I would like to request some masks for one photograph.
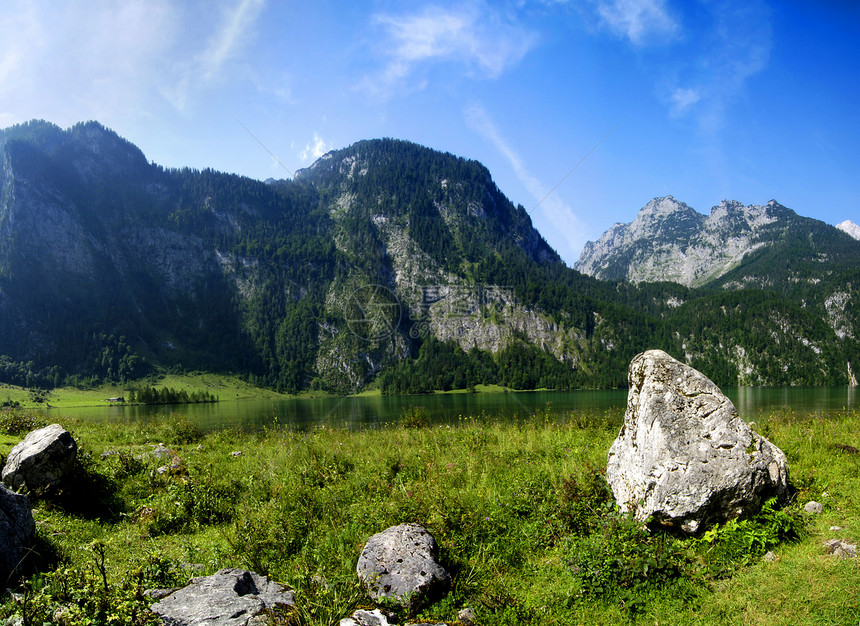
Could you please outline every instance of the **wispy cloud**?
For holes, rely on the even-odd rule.
[[[130,0],[126,2],[85,2],[59,6],[51,2],[17,2],[4,7],[0,23],[0,116],[11,118],[41,116],[61,122],[105,116],[108,111],[135,109],[140,104],[141,96],[164,71],[163,62],[176,37],[174,9],[166,0]]]
[[[484,108],[479,105],[474,105],[465,110],[465,118],[468,125],[498,150],[511,166],[517,178],[539,204],[540,209],[553,228],[547,236],[549,243],[558,250],[564,258],[575,258],[586,242],[585,230],[579,218],[571,208],[553,194],[548,195],[549,189],[546,185],[531,173],[520,155],[500,132]]]
[[[225,12],[221,26],[209,40],[206,48],[199,57],[200,66],[203,70],[203,76],[204,80],[210,80],[217,76],[226,62],[231,58],[239,46],[245,34],[254,23],[265,5],[265,0],[241,0],[238,4]]]
[[[381,71],[364,79],[361,86],[384,98],[390,97],[398,88],[407,91],[421,90],[429,84],[425,75],[415,76],[432,64],[447,63],[459,66],[460,71],[475,77],[491,79],[499,77],[506,69],[520,61],[536,41],[536,35],[515,22],[511,22],[486,4],[474,2],[459,7],[445,8],[429,5],[418,12],[405,14],[376,14],[373,21],[383,34],[378,49],[384,62]]]
[[[332,146],[322,139],[319,134],[315,132],[312,139],[298,155],[300,160],[304,163],[308,161],[312,158],[317,159],[321,157],[332,149]]]
[[[660,43],[676,35],[680,29],[676,20],[671,16],[664,0],[598,0],[594,6],[602,25],[621,38],[625,38],[635,45],[643,45],[647,43]]]
[[[154,109],[166,102],[184,112],[228,73],[236,74],[236,64],[265,5],[265,0],[230,0],[213,11],[209,3],[168,0],[83,0],[59,5],[49,0],[5,4],[0,19],[0,122],[41,117],[63,124],[94,118],[108,123],[131,115],[141,119],[152,115]]]
[[[188,107],[190,99],[221,79],[226,65],[236,57],[247,36],[266,4],[266,0],[241,0],[224,9],[213,32],[203,43],[202,50],[177,64],[179,77],[174,84],[166,86],[162,91],[166,98],[179,110],[184,110]]]
[[[773,36],[769,10],[765,2],[753,0],[721,0],[708,4],[711,21],[701,37],[700,51],[683,64],[683,74],[687,76],[686,81],[671,81],[665,88],[664,97],[673,116],[693,115],[704,135],[713,135],[719,132],[726,122],[729,107],[742,96],[750,80],[768,68]]]

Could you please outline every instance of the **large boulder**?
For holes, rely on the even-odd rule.
[[[4,485],[0,484],[0,580],[6,585],[20,573],[20,567],[30,548],[34,545],[35,531],[35,524],[27,497],[7,489]]]
[[[450,574],[437,563],[437,545],[431,534],[419,524],[402,524],[387,529],[370,537],[360,555],[356,570],[373,601],[392,601],[409,610],[415,609],[426,600],[447,590],[451,583]]]
[[[51,424],[28,434],[21,443],[12,448],[2,474],[3,482],[16,491],[26,486],[30,491],[58,484],[73,467],[78,453],[78,445],[70,433],[58,424]]]
[[[633,510],[637,519],[692,534],[699,532],[708,525],[756,511],[764,501],[774,496],[786,496],[788,489],[788,472],[785,454],[765,438],[752,431],[740,417],[731,401],[706,376],[659,350],[651,350],[634,357],[629,368],[629,391],[624,423],[608,454],[606,477],[621,511]]]
[[[166,626],[194,626],[204,624],[208,626],[246,626],[271,623],[267,616],[274,611],[295,607],[295,593],[287,588],[253,572],[229,568],[220,570],[212,576],[193,578],[187,586],[173,592],[151,607],[152,611],[160,616]]]

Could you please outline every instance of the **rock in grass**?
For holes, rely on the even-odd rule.
[[[29,550],[34,545],[35,529],[35,523],[27,497],[7,489],[4,485],[0,484],[0,579],[6,587],[18,575],[23,561]]]
[[[49,487],[60,483],[73,467],[77,452],[77,445],[70,433],[56,423],[31,432],[18,444],[11,451],[2,472],[2,481],[16,491],[24,487],[33,490]]]
[[[833,539],[823,542],[823,545],[829,554],[842,558],[855,558],[857,555],[857,544],[852,544],[844,540],[837,539]]]
[[[338,626],[395,626],[388,621],[388,617],[378,609],[370,611],[359,609],[353,613],[351,617],[341,619]]]
[[[816,501],[809,501],[804,506],[804,511],[811,514],[821,514],[823,511],[823,505]]]
[[[788,470],[785,454],[765,438],[753,432],[739,416],[732,402],[706,376],[659,350],[652,350],[633,357],[629,369],[629,392],[623,427],[609,451],[606,476],[619,507],[624,511],[633,510],[638,520],[651,519],[652,524],[687,533],[697,533],[709,525],[747,513],[754,513],[764,501],[774,496],[783,497],[788,493]]]
[[[270,623],[266,617],[273,611],[288,609],[295,606],[295,594],[287,588],[253,572],[231,568],[221,570],[211,576],[195,578],[186,586],[172,593],[150,608],[160,616],[165,626],[188,626],[204,624],[208,626],[246,626]]]
[[[383,613],[378,608],[371,611],[360,609],[353,613],[351,617],[341,619],[338,626],[398,626],[393,622],[389,621],[390,618]],[[446,624],[440,623],[428,623],[410,623],[405,626],[446,626]]]
[[[437,563],[437,545],[431,534],[419,524],[402,524],[388,529],[369,538],[358,560],[356,571],[371,597],[377,602],[392,601],[409,610],[415,609],[428,599],[445,592],[450,585],[450,574]]]

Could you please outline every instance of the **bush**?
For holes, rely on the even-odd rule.
[[[629,605],[634,603],[651,590],[679,577],[685,571],[689,558],[682,542],[664,533],[648,531],[642,522],[635,520],[632,514],[610,514],[603,518],[602,527],[584,538],[571,538],[569,545],[568,564],[580,586],[579,593],[583,596],[612,599]]]
[[[711,569],[714,576],[729,573],[738,566],[747,565],[760,558],[769,550],[782,542],[798,539],[804,532],[803,519],[777,507],[777,500],[773,498],[765,503],[759,513],[747,519],[734,519],[706,531],[699,539],[695,540],[695,546]]]
[[[0,411],[0,432],[13,436],[24,436],[34,430],[47,426],[47,422],[40,416],[34,413],[13,408]]]

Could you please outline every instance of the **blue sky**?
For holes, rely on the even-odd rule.
[[[38,117],[63,126],[96,119],[139,146],[150,160],[169,166],[209,167],[261,179],[286,177],[327,151],[367,138],[397,137],[483,162],[504,194],[528,209],[536,226],[570,265],[587,240],[596,239],[615,222],[629,222],[652,197],[672,194],[704,214],[724,198],[760,205],[774,198],[799,213],[833,223],[860,218],[860,5],[848,0],[766,2],[762,0],[469,0],[454,2],[214,0],[208,2],[156,0],[54,2],[7,0],[0,15],[0,128]]]

